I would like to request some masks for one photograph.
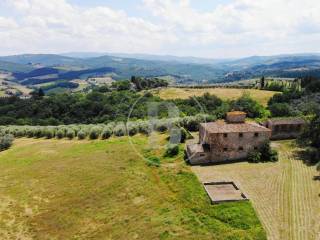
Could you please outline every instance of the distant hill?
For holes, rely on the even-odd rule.
[[[309,75],[320,76],[320,54],[301,54],[269,56],[255,56],[238,59],[211,59],[188,57],[162,56],[143,54],[121,54],[105,55],[102,53],[68,53],[63,55],[49,54],[28,54],[0,57],[0,70],[11,72],[17,82],[30,86],[46,83],[60,81],[71,81],[77,79],[85,79],[89,77],[111,77],[115,80],[127,79],[132,76],[155,77],[163,76],[168,77],[176,84],[209,84],[221,82],[230,82],[253,78],[258,78],[262,76],[271,77],[287,77],[294,78]]]
[[[72,66],[77,65],[81,65],[82,63],[81,59],[74,58],[62,56],[61,55],[49,54],[24,54],[22,55],[17,55],[0,57],[0,61],[5,61],[20,64],[28,65],[37,64],[41,64],[45,66],[64,65],[70,65]]]
[[[9,62],[0,60],[0,71],[15,72],[28,72],[33,70],[34,68],[31,66],[26,65],[22,64],[18,64],[13,62]]]
[[[168,55],[163,55],[143,54],[139,54],[117,53],[105,53],[85,52],[73,52],[69,53],[65,53],[60,55],[69,57],[78,58],[84,58],[82,59],[108,56],[112,56],[122,58],[127,58],[143,60],[154,61],[159,61],[172,62],[183,63],[204,64],[211,64],[222,63],[228,61],[230,61],[230,59],[219,59],[201,58],[189,56],[190,57],[183,57]]]

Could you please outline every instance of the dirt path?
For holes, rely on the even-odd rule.
[[[263,224],[268,235],[268,239],[277,240],[320,240],[320,182],[312,179],[317,173],[314,167],[306,166],[296,155],[297,147],[292,144],[292,141],[282,141],[275,144],[280,154],[280,161],[276,163],[253,164],[245,163],[201,167],[197,166],[192,168],[201,181],[232,180],[236,182],[240,187],[242,191],[246,193],[251,200]]]

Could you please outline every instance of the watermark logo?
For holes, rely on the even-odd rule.
[[[158,150],[162,150],[166,149],[170,145],[176,145],[180,144],[182,139],[183,135],[181,127],[186,127],[187,123],[188,117],[182,117],[183,113],[176,104],[172,101],[154,101],[152,97],[150,97],[150,101],[146,101],[147,98],[143,95],[131,106],[128,116],[126,126],[129,139],[131,145],[134,151],[140,156],[145,159],[146,159],[144,152],[141,148],[137,148],[135,142],[130,133],[130,129],[134,124],[138,124],[142,125],[146,128],[143,132],[147,134],[148,140],[147,144],[143,149]],[[142,107],[140,105],[146,106],[147,110],[147,117],[142,123],[141,121],[137,122],[132,119],[132,114],[136,108]],[[198,114],[203,116],[206,114],[205,109],[199,102],[196,98],[192,98]],[[159,137],[159,133],[163,133],[166,132],[169,138],[165,142]],[[203,118],[201,122],[206,122],[206,118]],[[193,140],[196,142],[196,139]]]

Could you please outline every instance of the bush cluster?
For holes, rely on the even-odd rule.
[[[173,157],[179,154],[179,145],[175,144],[168,144],[166,150],[164,154],[164,157]]]
[[[1,136],[0,134],[0,151],[2,151],[6,150],[10,148],[14,139],[13,135],[9,134],[6,134]]]
[[[264,162],[277,162],[278,160],[278,152],[275,150],[271,148],[269,140],[268,142],[264,143],[260,149],[259,150],[255,150],[249,153],[248,157],[248,161],[253,163]]]

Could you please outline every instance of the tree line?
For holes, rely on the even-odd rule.
[[[43,91],[36,92],[30,99],[22,99],[15,97],[0,98],[0,125],[50,125],[73,124],[93,124],[126,121],[130,112],[130,119],[135,120],[148,118],[148,104],[151,102],[158,104],[158,115],[161,119],[169,117],[167,108],[168,104],[173,104],[178,107],[180,116],[194,116],[200,113],[212,115],[222,119],[229,110],[239,110],[247,112],[249,118],[260,118],[266,116],[267,112],[265,108],[246,94],[238,99],[231,101],[226,101],[207,93],[202,96],[187,99],[165,100],[153,95],[149,92],[140,92],[133,90],[127,90],[127,85],[117,82],[117,86],[116,90],[105,89],[104,87],[98,88],[87,94],[81,93],[71,93],[55,94],[48,96],[44,96]]]

